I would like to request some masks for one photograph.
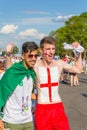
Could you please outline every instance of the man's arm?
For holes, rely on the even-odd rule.
[[[11,54],[13,50],[14,45],[12,44],[8,44],[6,47],[6,69],[7,69],[13,64],[12,61]]]
[[[0,130],[4,130],[4,124],[2,120],[0,118]]]
[[[12,64],[12,59],[10,55],[11,54],[6,53],[6,59],[5,64],[7,70]]]
[[[76,56],[76,62],[74,66],[70,65],[71,64],[66,64],[64,65],[64,69],[70,72],[77,73],[81,73],[82,71],[82,61],[81,52],[78,56],[77,58]]]
[[[77,73],[81,73],[82,71],[82,60],[81,53],[80,51],[78,55],[75,55],[76,61],[74,66],[68,65],[70,64],[65,64],[64,66],[64,70],[65,69],[71,72]],[[77,42],[73,42],[72,45],[75,50],[78,46],[79,46],[81,45]]]

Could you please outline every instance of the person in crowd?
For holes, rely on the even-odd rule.
[[[66,82],[68,75],[68,71],[64,70],[63,71],[60,78],[61,82],[67,84],[67,80]],[[65,57],[63,59],[64,62],[69,63],[70,59],[71,58],[67,55],[65,55]]]
[[[7,69],[11,66],[13,62],[12,61],[12,55],[11,55],[13,51],[14,45],[15,44],[11,43],[7,45],[6,48],[6,56],[5,65],[6,69]]]
[[[71,73],[69,73],[70,77],[70,85],[73,86],[74,86],[75,82],[75,77],[76,73],[69,72]],[[73,66],[75,65],[75,58],[71,58],[70,63],[69,64]]]
[[[74,76],[74,85],[75,87],[79,86],[79,76],[80,75],[76,74]]]
[[[3,111],[3,117],[1,117],[0,122],[0,126],[1,130],[4,130],[4,127],[7,128],[8,128],[11,130],[24,130],[24,129],[28,130],[32,130],[34,129],[33,120],[31,109],[31,95],[32,91],[36,76],[34,69],[33,71],[33,66],[35,65],[37,58],[37,51],[38,47],[36,43],[34,42],[25,42],[22,46],[22,61],[15,63],[12,65],[9,64],[9,66],[2,78],[1,77],[0,84],[0,107],[1,113],[0,113],[1,115]],[[10,46],[9,48],[11,49]],[[3,124],[4,121],[4,125]]]
[[[36,78],[36,85],[38,93],[36,110],[35,113],[35,122],[36,130],[70,130],[68,119],[66,113],[65,113],[63,104],[61,98],[59,94],[59,81],[61,73],[64,70],[71,72],[77,73],[81,73],[82,67],[82,63],[81,52],[76,59],[76,64],[73,66],[72,66],[69,64],[60,59],[58,60],[54,60],[55,48],[56,50],[55,44],[55,40],[53,37],[47,36],[43,38],[40,43],[40,47],[41,57],[43,57],[39,60],[37,60],[36,65],[35,63],[34,69],[36,73],[37,77]],[[80,44],[77,42],[72,42],[73,46],[77,46]]]
[[[86,58],[86,63],[85,68],[86,66],[85,73],[86,75],[87,73],[87,60]]]
[[[71,86],[75,86],[75,87],[79,85],[79,83],[78,74],[76,73],[69,72],[71,73],[69,73],[70,77],[70,82]],[[72,58],[70,62],[70,65],[74,66],[76,61],[75,62],[75,58]]]
[[[82,72],[85,73],[86,67],[86,58],[83,58],[82,61],[83,68]]]

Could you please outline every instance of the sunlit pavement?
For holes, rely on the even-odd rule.
[[[73,87],[75,86],[71,87],[70,85],[69,76],[67,82],[69,84],[64,84],[60,83],[60,87],[59,91],[65,108],[65,110],[69,119],[70,126],[71,130],[87,130],[87,73],[86,75],[84,74],[80,74],[79,77],[79,81],[80,85],[77,87]]]

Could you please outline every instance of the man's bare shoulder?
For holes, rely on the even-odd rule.
[[[42,60],[38,59],[35,64],[34,67],[34,69],[38,67],[40,65],[41,61]]]
[[[66,63],[61,59],[59,59],[54,62],[59,65],[64,65]]]
[[[53,60],[54,67],[55,66],[63,66],[65,62],[61,59],[57,60]],[[42,60],[41,59],[37,60],[37,61],[34,67],[39,66],[43,66]]]
[[[37,59],[35,66],[36,65],[40,65],[41,63],[41,59]]]
[[[61,59],[59,59],[55,61],[55,65],[58,66],[58,67],[61,73],[62,69],[63,70],[66,63]]]

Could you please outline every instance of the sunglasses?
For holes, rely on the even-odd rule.
[[[32,59],[34,57],[36,60],[38,56],[37,54],[33,55],[34,54],[30,54],[29,53],[28,58]]]

